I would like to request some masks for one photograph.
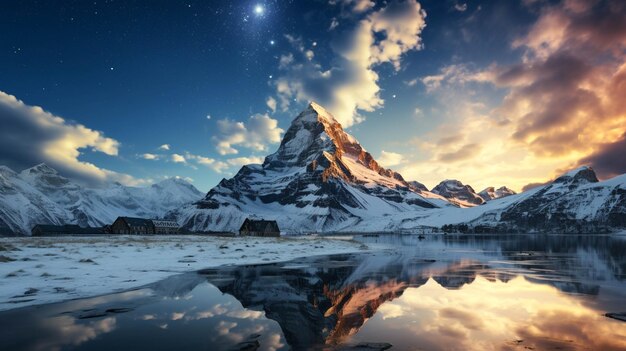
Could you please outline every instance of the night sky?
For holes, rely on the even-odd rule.
[[[204,192],[245,164],[262,162],[263,157],[275,150],[291,120],[312,100],[322,103],[381,163],[431,187],[444,179],[456,178],[477,188],[506,185],[518,190],[529,184],[546,181],[565,170],[583,164],[592,165],[603,179],[626,172],[626,103],[626,3],[621,1],[390,1],[335,0],[316,1],[4,1],[0,17],[0,163],[18,171],[44,161],[69,177],[88,182],[118,181],[132,185],[148,184],[174,175],[186,178]]]

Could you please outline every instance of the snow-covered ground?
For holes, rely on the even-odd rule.
[[[44,237],[0,238],[0,311],[24,306],[104,294],[133,288],[157,281],[174,274],[223,265],[236,265],[285,261],[300,257],[354,252],[368,250],[367,246],[355,241],[313,237],[281,238],[189,236],[108,236],[104,237]]]

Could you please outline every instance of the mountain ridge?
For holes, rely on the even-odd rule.
[[[146,187],[130,187],[115,183],[108,184],[102,188],[88,188],[60,175],[55,169],[43,163],[24,170],[18,173],[6,166],[0,166],[0,231],[7,231],[29,235],[34,224],[77,224],[83,226],[100,226],[111,223],[118,216],[160,217],[173,207],[202,198],[202,193],[183,179],[167,179]]]

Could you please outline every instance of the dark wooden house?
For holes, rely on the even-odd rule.
[[[111,233],[116,234],[154,234],[155,232],[154,225],[152,220],[148,219],[129,217],[118,217],[111,226]]]
[[[103,228],[99,227],[81,227],[77,225],[54,225],[36,224],[31,231],[32,236],[44,236],[67,235],[75,235],[98,234],[103,234]]]
[[[280,231],[277,222],[274,220],[259,220],[247,218],[243,223],[239,230],[239,234],[243,236],[275,237],[280,237]]]
[[[175,234],[179,233],[179,227],[178,223],[174,221],[160,220],[152,220],[154,226],[155,234]]]

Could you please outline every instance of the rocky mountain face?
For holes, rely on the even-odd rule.
[[[499,187],[501,188],[496,189],[493,187],[488,187],[483,190],[477,194],[486,202],[487,201],[507,196],[516,194],[516,192],[510,189],[505,186]]]
[[[457,180],[444,180],[432,189],[431,192],[442,196],[451,202],[463,207],[470,207],[483,204],[486,200],[479,196],[470,185],[465,185]]]
[[[276,152],[266,157],[262,165],[246,165],[231,179],[224,179],[200,201],[169,214],[193,230],[237,230],[246,217],[254,216],[277,220],[281,230],[293,232],[324,232],[344,230],[373,216],[386,216],[404,212],[417,212],[451,205],[443,197],[429,192],[421,183],[405,181],[397,172],[381,167],[371,155],[321,106],[313,103],[295,118]]]
[[[88,188],[58,174],[56,170],[44,164],[41,164],[18,173],[7,167],[0,166],[0,231],[29,234],[34,224],[77,224],[83,226],[100,226],[111,223],[119,216],[133,216],[154,218],[163,216],[168,210],[201,198],[203,194],[184,180],[172,178],[144,188],[124,186],[118,183],[111,184],[103,188]]]

